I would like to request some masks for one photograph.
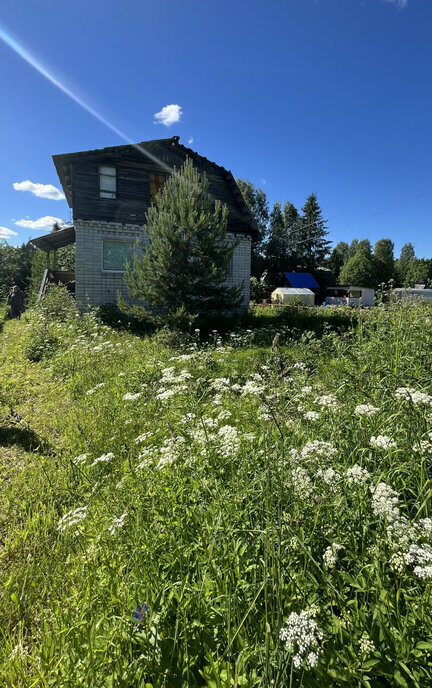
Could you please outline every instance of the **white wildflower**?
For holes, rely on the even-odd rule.
[[[370,417],[374,415],[379,412],[380,409],[372,405],[364,404],[359,404],[354,410],[355,415]]]
[[[397,447],[396,442],[391,438],[387,436],[383,435],[379,435],[376,437],[372,436],[370,440],[370,445],[375,448],[380,449],[386,450],[388,449]]]
[[[353,485],[364,484],[370,479],[370,475],[368,471],[364,469],[357,464],[353,464],[355,465],[348,469],[346,473],[347,479],[349,485]]]
[[[372,486],[370,488],[372,495],[372,510],[375,516],[378,516],[386,519],[391,522],[399,518],[399,498],[398,493],[393,490],[390,486],[383,482],[380,482],[376,487]]]
[[[72,460],[72,462],[74,465],[78,465],[85,462],[87,460],[88,456],[87,452],[76,457]]]
[[[226,409],[225,409],[221,411],[220,412],[217,417],[218,421],[220,422],[224,420],[226,420],[232,416],[230,415],[232,415],[230,411]]]
[[[227,458],[235,456],[238,451],[240,445],[240,441],[237,430],[234,427],[227,425],[221,427],[218,431],[218,435],[220,443],[220,451],[223,457]]]
[[[424,534],[424,535],[428,536],[432,535],[432,519],[430,518],[422,518],[424,519],[420,519],[418,524],[421,530],[423,530]]]
[[[313,387],[311,386],[303,386],[302,388],[301,386],[300,392],[302,396],[306,396],[310,395],[313,391]]]
[[[88,506],[84,506],[73,509],[66,513],[60,520],[57,528],[59,531],[63,531],[70,527],[78,524],[86,518]]]
[[[327,395],[323,395],[316,397],[314,403],[324,408],[333,409],[337,408],[338,405],[336,396],[332,394]]]
[[[145,441],[153,435],[153,433],[151,432],[144,432],[135,438],[135,443],[137,444],[141,443]]]
[[[119,517],[114,517],[111,524],[108,528],[108,532],[112,535],[114,535],[116,531],[124,526],[125,521],[128,514],[127,510]]]
[[[319,645],[323,638],[324,634],[311,611],[302,610],[300,613],[292,612],[289,616],[284,627],[280,631],[279,636],[289,651],[294,651],[293,662],[295,668],[310,668],[316,666],[319,656]]]
[[[304,418],[307,420],[314,422],[318,421],[320,417],[320,415],[318,412],[314,411],[308,411],[304,413]]]
[[[416,390],[412,388],[405,387],[401,387],[396,390],[395,394],[397,398],[408,401],[415,405],[421,405],[432,406],[432,396],[422,392]]]
[[[407,564],[415,565],[413,570],[415,575],[422,579],[432,578],[432,547],[429,545],[424,543],[420,545],[412,544],[409,549],[408,553],[404,556]]]
[[[176,390],[174,389],[167,389],[161,388],[156,391],[156,398],[161,401],[164,401],[170,398],[176,394]]]
[[[359,644],[360,653],[363,655],[369,655],[373,653],[376,649],[374,644],[366,633],[364,633],[360,639]]]
[[[134,394],[130,393],[126,393],[123,397],[123,400],[126,401],[131,401],[133,402],[140,398],[142,396],[142,392],[138,392]]]
[[[338,561],[338,551],[343,547],[336,543],[332,543],[332,545],[328,547],[325,551],[323,555],[323,559],[326,566],[331,569],[335,567]]]
[[[230,382],[229,378],[215,378],[211,383],[211,387],[214,391],[219,392],[224,392],[229,390],[230,386]]]
[[[294,491],[297,495],[303,499],[307,499],[311,495],[313,491],[313,487],[312,482],[310,478],[305,469],[301,467],[297,467],[292,470],[291,477]]]
[[[332,468],[325,469],[319,469],[317,472],[317,477],[321,478],[325,484],[331,487],[335,487],[337,483],[340,478],[340,474]]]
[[[107,463],[113,459],[114,458],[114,454],[110,452],[105,454],[104,454],[94,460],[90,467],[92,467],[98,464],[99,463]]]

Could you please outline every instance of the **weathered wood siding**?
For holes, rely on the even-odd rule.
[[[150,172],[168,174],[166,168],[154,162],[136,149],[131,147],[118,153],[112,152],[96,151],[78,155],[77,157],[69,156],[72,194],[72,203],[74,222],[78,219],[144,225],[146,212],[150,204]],[[209,194],[229,206],[228,231],[236,232],[250,232],[249,220],[239,206],[235,185],[210,163],[194,160],[194,164],[207,175],[209,183]],[[100,198],[99,187],[99,169],[100,165],[117,167],[117,193],[115,199]],[[147,149],[170,169],[181,167],[186,157],[187,153],[175,147],[155,146]]]

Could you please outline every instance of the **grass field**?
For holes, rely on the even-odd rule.
[[[405,304],[359,313],[354,326],[334,330],[331,321],[311,332],[276,320],[270,325],[200,342],[198,333],[188,338],[162,331],[145,339],[101,325],[93,316],[79,316],[65,303],[54,313],[30,314],[20,322],[7,322],[0,336],[0,570],[2,601],[0,608],[0,685],[7,687],[246,687],[432,686],[432,532],[431,485],[432,439],[432,309],[426,305]],[[308,322],[322,318],[323,309],[305,313]]]

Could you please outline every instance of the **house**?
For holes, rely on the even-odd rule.
[[[375,294],[374,289],[365,287],[353,286],[331,286],[327,288],[326,297],[326,303],[330,305],[372,306],[374,302],[374,298]]]
[[[271,297],[272,304],[278,304],[285,305],[295,303],[312,306],[315,304],[315,295],[311,289],[307,288],[293,288],[279,287],[272,292]]]
[[[83,309],[117,301],[117,293],[121,292],[125,299],[130,302],[123,278],[126,264],[134,253],[141,256],[149,242],[145,228],[146,212],[174,167],[180,168],[188,156],[200,172],[205,172],[208,179],[210,196],[228,205],[228,240],[236,239],[237,243],[227,276],[227,283],[231,286],[242,284],[242,304],[246,307],[249,302],[251,243],[258,235],[258,230],[231,172],[181,144],[177,135],[171,138],[53,156],[55,166],[68,203],[72,210],[73,226],[33,239],[32,243],[49,254],[54,251],[54,270],[49,265],[44,278],[71,283],[75,278],[75,293],[78,306]],[[55,267],[56,248],[76,242],[76,274],[64,276]]]

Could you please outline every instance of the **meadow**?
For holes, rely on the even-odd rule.
[[[67,299],[56,297],[18,322],[6,322],[0,336],[0,592],[0,685],[6,687],[139,688],[187,686],[204,688],[432,686],[432,526],[431,493],[432,431],[432,310],[428,304],[402,303],[354,313],[343,309],[344,323],[329,309],[296,310],[280,319],[262,309],[259,322],[235,332],[183,335],[163,330],[145,337],[105,326],[93,314],[79,315]]]

